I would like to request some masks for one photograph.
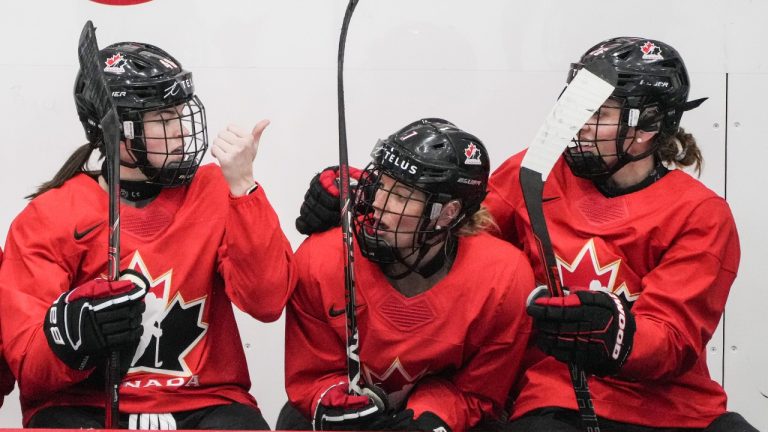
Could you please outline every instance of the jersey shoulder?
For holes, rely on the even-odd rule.
[[[712,198],[726,201],[710,188],[709,188],[700,181],[689,174],[679,169],[673,169],[663,178],[662,183],[666,183],[665,187],[669,188],[669,195],[680,201],[696,203]]]
[[[732,218],[730,208],[725,199],[706,186],[700,181],[682,170],[675,169],[667,173],[663,178],[644,189],[626,196],[629,203],[646,217],[650,219],[654,218],[679,220],[681,224],[688,225],[696,219],[709,218],[715,220],[726,218]]]
[[[329,257],[341,254],[342,244],[342,235],[340,227],[336,227],[322,232],[314,233],[306,238],[302,243],[297,250],[297,254],[299,253],[313,255],[321,255]]]
[[[296,251],[295,259],[298,275],[297,287],[292,296],[290,303],[318,319],[325,320],[326,303],[331,304],[338,297],[339,302],[343,305],[344,289],[344,279],[341,228],[335,228],[324,232],[313,234],[306,238]]]
[[[486,232],[482,232],[475,235],[460,238],[460,248],[465,248],[468,257],[475,261],[490,265],[508,265],[526,259],[524,253],[518,248],[513,245]]]
[[[225,199],[228,195],[228,185],[220,167],[212,162],[199,167],[189,187],[189,194],[193,196],[204,196],[211,197],[224,195]]]
[[[31,200],[30,203],[33,207],[42,208],[68,207],[87,206],[98,203],[106,207],[107,192],[102,189],[97,180],[85,173],[80,173],[65,181],[60,187],[51,189]]]
[[[24,225],[32,229],[44,229],[49,236],[54,234],[59,227],[74,228],[74,224],[92,225],[105,219],[108,204],[107,194],[101,187],[96,180],[86,174],[81,173],[68,180],[60,187],[49,190],[31,200],[14,221],[14,225]]]
[[[533,271],[525,254],[515,246],[488,233],[484,233],[462,238],[459,248],[459,254],[456,265],[451,271],[457,270],[463,272],[474,280],[476,286],[489,286],[518,287],[522,289],[526,296],[534,286]]]
[[[342,270],[344,266],[343,247],[341,228],[336,227],[327,231],[313,234],[306,238],[298,248],[295,254],[295,258],[299,273],[299,278],[304,280],[311,279],[315,281],[323,281],[332,279],[344,273]],[[355,259],[365,259],[357,255]]]

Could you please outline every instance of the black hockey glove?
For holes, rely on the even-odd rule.
[[[363,395],[349,395],[347,382],[341,382],[332,386],[322,393],[314,409],[313,424],[315,430],[382,430],[379,424],[386,417],[385,412],[387,411],[386,394],[378,387],[363,387]]]
[[[550,297],[547,291],[540,288],[541,292],[533,294],[526,311],[534,320],[533,326],[537,333],[535,337],[537,344],[541,350],[563,362],[572,362],[580,366],[588,373],[600,376],[616,374],[624,364],[631,350],[636,327],[634,318],[626,304],[615,294],[602,291],[577,291],[563,297]]]
[[[132,347],[134,351],[143,330],[141,323],[145,306],[143,299],[150,284],[140,273],[125,269],[121,274],[120,280],[111,282],[100,278],[90,281],[61,295],[52,305],[46,314],[44,329],[48,343],[54,353],[68,366],[77,370],[85,370],[96,366],[107,357],[109,352],[113,350],[121,351]]]
[[[301,206],[300,213],[295,222],[296,229],[302,234],[307,235],[328,230],[341,224],[338,181],[339,179],[338,166],[333,166],[325,169],[320,173],[314,176],[304,197],[304,201]],[[359,169],[350,167],[350,187],[354,189],[361,174]]]
[[[451,432],[452,430],[442,419],[432,412],[426,411],[421,414],[418,418],[414,419],[414,413],[412,409],[407,409],[391,416],[389,418],[379,422],[377,426],[380,430],[405,431],[440,432]]]

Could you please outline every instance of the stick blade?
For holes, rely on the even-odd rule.
[[[522,166],[528,168],[541,174],[542,180],[546,180],[552,168],[571,140],[586,122],[611,94],[614,89],[615,78],[602,71],[592,72],[587,67],[578,72],[576,76],[566,88],[546,118],[528,149],[522,161]]]
[[[115,105],[109,92],[109,88],[100,65],[98,44],[95,33],[95,28],[91,20],[88,20],[83,27],[78,44],[78,57],[84,85],[83,92],[86,98],[93,103],[100,122],[109,157],[115,157],[121,136],[120,124]]]
[[[110,110],[114,110],[114,103],[108,91],[108,86],[102,70],[100,67],[99,50],[94,27],[92,21],[88,20],[85,24],[81,32],[78,45],[78,57],[81,71],[85,85],[84,92],[90,101],[94,103],[97,112],[100,119],[105,118]]]

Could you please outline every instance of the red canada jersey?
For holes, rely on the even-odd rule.
[[[705,349],[722,315],[731,285],[736,275],[740,256],[739,241],[733,218],[726,201],[681,170],[673,170],[648,187],[622,196],[606,199],[591,181],[575,177],[561,157],[543,187],[543,206],[562,284],[572,289],[607,289],[628,300],[637,325],[633,348],[626,363],[616,377],[589,377],[589,384],[597,415],[611,420],[653,427],[703,428],[726,410],[726,396],[722,387],[711,379],[707,366]],[[533,264],[537,280],[545,281],[544,270],[531,229],[518,178],[523,152],[506,161],[491,177],[488,196],[484,202],[498,222],[504,238],[523,249]],[[512,413],[513,419],[539,407],[554,406],[577,409],[567,366],[553,358],[539,355],[540,359],[527,370]]]
[[[524,311],[526,298],[533,286],[533,272],[524,255],[516,248],[487,234],[460,237],[455,262],[446,276],[430,289],[409,299],[392,286],[377,264],[365,259],[355,248],[356,306],[363,380],[383,388],[387,392],[391,406],[413,408],[416,417],[426,411],[435,413],[456,431],[464,431],[485,416],[493,416],[503,405],[516,376],[530,333],[530,320]],[[340,228],[308,237],[296,253],[298,284],[286,312],[286,388],[290,400],[309,419],[320,396],[330,385],[346,380],[346,339],[344,256]]]
[[[0,340],[0,408],[2,405],[4,400],[4,396],[9,394],[13,390],[14,386],[15,380],[8,366],[3,354],[3,349],[2,340]],[[2,265],[3,257],[3,252],[0,248],[0,266]]]
[[[267,322],[278,319],[295,284],[291,247],[281,230],[276,216],[261,188],[246,197],[231,198],[228,186],[218,166],[212,164],[201,167],[189,186],[165,189],[149,204],[142,208],[121,205],[121,269],[130,268],[140,272],[151,282],[142,319],[144,331],[120,390],[120,411],[127,413],[169,413],[234,402],[257,406],[249,392],[250,379],[231,303],[259,320]],[[60,294],[100,276],[105,277],[108,239],[108,194],[89,175],[78,174],[63,185],[34,198],[12,224],[7,240],[5,261],[0,270],[2,334],[9,365],[19,379],[24,423],[41,408],[59,405],[105,406],[103,385],[94,385],[95,370],[78,371],[69,368],[51,352],[42,328],[47,309]]]

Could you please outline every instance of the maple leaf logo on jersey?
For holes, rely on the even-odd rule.
[[[604,266],[600,263],[595,245],[594,239],[590,239],[582,248],[570,264],[559,256],[556,256],[558,272],[560,276],[562,287],[581,287],[593,290],[607,290],[624,297],[630,304],[636,300],[640,293],[632,294],[624,281],[617,284],[617,279],[622,262],[621,258]]]
[[[178,376],[189,376],[191,372],[184,359],[203,337],[207,330],[208,325],[202,322],[202,315],[205,304],[205,298],[197,299],[193,301],[186,301],[178,291],[169,301],[172,285],[172,268],[157,278],[152,277],[138,251],[136,251],[128,267],[143,274],[150,283],[149,291],[145,298],[146,309],[142,316],[143,333],[133,358],[129,373],[141,371],[159,373]]]
[[[478,148],[475,143],[470,142],[467,146],[464,151],[466,158],[464,163],[468,165],[481,165],[480,157],[482,153]]]
[[[648,41],[640,48],[643,53],[642,58],[646,60],[663,60],[663,56],[661,54],[661,48],[657,46],[653,43]]]
[[[429,368],[425,368],[420,372],[414,375],[409,373],[402,364],[398,357],[392,363],[383,373],[377,373],[370,369],[367,365],[363,364],[363,370],[365,378],[365,382],[374,384],[386,390],[390,407],[401,407],[407,397],[417,381],[427,374]]]

